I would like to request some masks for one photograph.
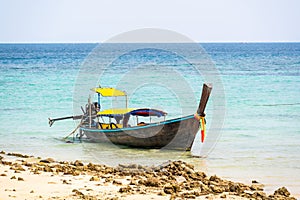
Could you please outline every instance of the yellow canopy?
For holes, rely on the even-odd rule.
[[[119,90],[118,90],[114,88],[93,88],[92,91],[96,91],[95,92],[100,94],[105,97],[121,96],[125,96],[127,95],[126,92]]]
[[[135,108],[112,108],[114,109],[109,109],[98,112],[97,115],[121,115],[131,112],[133,110],[135,110]]]

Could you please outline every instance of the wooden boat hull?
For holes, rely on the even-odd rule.
[[[138,126],[126,128],[112,129],[103,129],[91,128],[84,126],[80,126],[80,132],[85,135],[89,139],[95,142],[110,142],[117,145],[123,145],[131,147],[144,148],[161,148],[181,150],[190,150],[194,140],[197,132],[199,129],[199,121],[195,120],[193,114],[188,116],[184,117],[151,124],[143,126]]]

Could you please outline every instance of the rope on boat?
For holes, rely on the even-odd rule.
[[[83,119],[84,115],[83,117],[82,115],[81,120],[77,127],[69,134],[65,137],[64,138],[65,141],[69,136],[73,134],[73,138],[74,138],[74,134],[83,123],[85,121]]]

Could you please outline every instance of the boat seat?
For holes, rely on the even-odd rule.
[[[110,129],[121,128],[124,126],[121,124],[117,124],[113,123],[107,124],[109,123],[98,123],[98,129]]]

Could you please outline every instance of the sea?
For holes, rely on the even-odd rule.
[[[196,169],[204,171],[209,175],[217,175],[225,179],[250,184],[254,180],[265,185],[265,192],[270,193],[283,185],[296,197],[300,199],[300,43],[229,43],[165,44],[71,44],[0,44],[0,150],[25,154],[44,158],[51,157],[59,160],[92,162],[115,166],[121,163],[136,163],[146,165],[160,165],[172,160],[181,160],[194,164]],[[81,107],[87,104],[89,96],[93,99],[98,97],[89,89],[99,86],[104,87],[116,87],[124,90],[128,89],[128,107],[148,107],[162,109],[168,113],[167,119],[195,113],[198,106],[202,85],[205,81],[213,84],[213,89],[205,111],[207,124],[205,140],[202,144],[198,132],[191,153],[164,149],[138,149],[78,140],[72,132],[78,126],[78,121],[69,120],[57,121],[49,128],[48,119],[82,114]],[[124,104],[125,100],[113,98],[103,99],[101,109],[106,109],[112,106]],[[69,135],[69,139],[63,139]]]

